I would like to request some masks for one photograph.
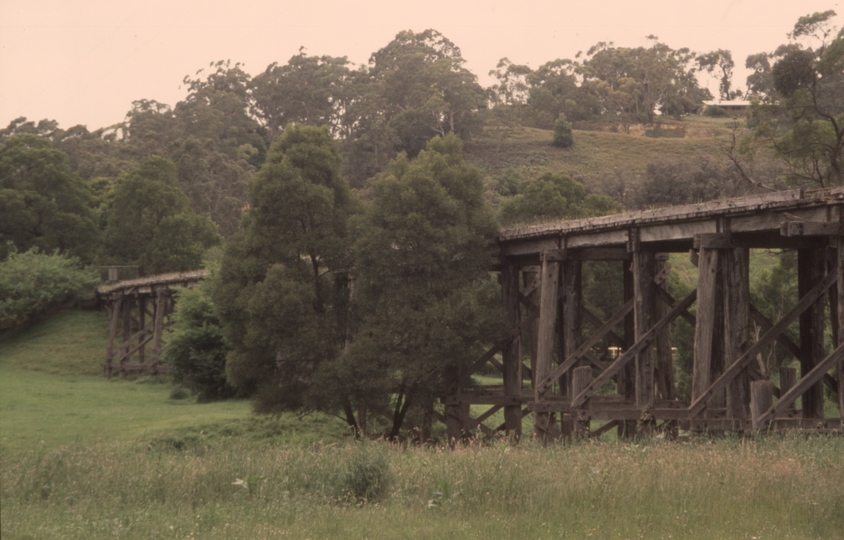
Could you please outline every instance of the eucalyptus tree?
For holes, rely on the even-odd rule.
[[[320,400],[314,380],[322,365],[338,357],[345,342],[345,319],[348,312],[346,288],[338,286],[347,274],[350,262],[347,222],[355,207],[348,185],[339,174],[340,157],[327,127],[292,125],[287,127],[272,146],[262,167],[249,184],[249,208],[244,214],[242,231],[227,244],[214,298],[231,350],[225,362],[229,382],[241,391],[256,391],[255,409],[261,412],[320,410],[335,412],[334,401]]]
[[[176,166],[171,162],[156,155],[147,159],[136,169],[119,177],[115,183],[112,197],[106,210],[107,220],[105,231],[103,261],[110,264],[134,264],[142,266],[146,273],[159,273],[192,270],[200,268],[204,251],[221,242],[216,226],[209,218],[197,215],[190,207],[188,197],[179,185]]]
[[[250,84],[253,114],[266,129],[268,139],[272,140],[282,132],[285,126],[290,124],[327,125],[334,134],[344,133],[343,115],[347,106],[351,73],[349,61],[345,57],[309,56],[301,49],[299,54],[295,55],[285,64],[272,63],[264,71],[253,78]]]
[[[48,140],[31,133],[19,133],[0,141],[0,260],[8,254],[10,244],[19,251],[25,251],[35,246],[44,252],[54,252],[78,256],[88,263],[92,260],[97,249],[100,235],[92,208],[93,196],[88,186],[70,168],[66,154],[54,148]]]
[[[392,422],[387,435],[397,437],[411,409],[417,406],[431,415],[434,397],[444,388],[447,371],[465,367],[483,353],[483,347],[494,341],[502,321],[498,287],[489,272],[495,260],[497,227],[490,209],[484,203],[481,173],[463,160],[461,141],[455,134],[433,138],[415,159],[399,155],[373,183],[374,199],[357,232],[355,267],[356,271],[355,308],[360,321],[349,354],[335,362],[325,376],[348,381],[351,398],[374,409],[389,410]]]
[[[344,153],[354,158],[347,167],[353,181],[360,182],[370,173],[380,171],[387,162],[403,150],[412,158],[421,151],[432,136],[454,133],[468,140],[482,129],[479,112],[486,106],[486,96],[475,75],[463,67],[464,61],[459,47],[437,31],[429,29],[422,32],[402,31],[386,46],[372,54],[367,65],[355,74],[344,122],[348,131]]]
[[[752,137],[734,137],[734,144],[728,149],[730,157],[743,178],[758,186],[763,184],[751,171],[748,164],[754,155],[769,150],[785,168],[786,183],[819,187],[843,184],[844,180],[844,30],[839,30],[834,24],[835,11],[829,10],[800,17],[789,35],[789,42],[780,46],[771,54],[760,53],[747,58],[758,68],[748,79],[748,86],[755,91],[757,105],[751,113],[751,120],[754,127]]]

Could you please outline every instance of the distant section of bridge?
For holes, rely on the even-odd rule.
[[[105,305],[109,314],[109,339],[103,369],[104,376],[111,378],[115,373],[120,377],[125,377],[128,372],[142,372],[153,374],[168,371],[169,367],[161,363],[162,341],[163,331],[171,325],[169,318],[174,306],[173,291],[177,289],[191,288],[208,274],[205,269],[189,272],[165,274],[111,283],[97,288],[96,293],[99,301]],[[151,345],[151,355],[147,355],[147,345]]]
[[[520,437],[523,417],[533,414],[534,435],[542,439],[569,436],[598,436],[615,427],[623,436],[654,429],[744,432],[773,429],[799,429],[841,432],[844,410],[844,188],[807,191],[795,190],[691,205],[538,225],[503,231],[499,236],[503,301],[513,331],[469,368],[452,367],[445,381],[445,420],[451,441],[476,430],[489,434],[500,431]],[[769,320],[751,304],[749,278],[750,250],[761,248],[790,249],[798,251],[798,302],[778,321]],[[582,268],[594,261],[617,261],[617,289],[617,311],[605,321],[586,309],[582,287]],[[680,400],[674,374],[670,326],[679,316],[694,327],[694,337],[691,398]],[[677,300],[667,291],[668,253],[686,252],[698,269],[697,289]],[[785,366],[774,376],[756,363],[760,354],[775,345],[799,360],[799,370]],[[474,385],[471,376],[488,363],[502,371],[503,385]],[[825,410],[824,387],[836,400],[837,416]],[[794,342],[783,332],[798,320],[800,338]],[[484,424],[503,408],[504,422],[495,427]],[[476,417],[470,413],[472,405],[488,405],[489,409]],[[830,351],[825,350],[824,334],[832,337]],[[592,420],[605,422],[593,431]]]

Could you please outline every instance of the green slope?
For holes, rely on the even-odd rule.
[[[102,312],[63,311],[18,334],[0,336],[0,447],[15,449],[54,448],[73,443],[89,444],[116,441],[192,441],[223,435],[294,441],[335,440],[345,437],[346,431],[339,420],[318,415],[302,418],[292,415],[270,418],[254,418],[248,401],[233,401],[199,404],[192,399],[173,400],[169,397],[173,387],[167,377],[105,380],[100,367],[105,350],[108,318]]]
[[[495,138],[495,133],[491,131],[481,138],[466,144],[464,150],[467,160],[477,166],[485,173],[492,176],[505,169],[514,168],[531,177],[547,172],[565,171],[575,176],[595,178],[619,169],[634,177],[643,175],[649,162],[659,158],[689,159],[702,155],[723,159],[722,147],[728,142],[730,132],[725,122],[694,118],[682,121],[665,121],[662,126],[662,133],[685,133],[684,137],[655,137],[645,136],[643,130],[631,130],[632,134],[604,131],[574,131],[575,143],[573,147],[562,149],[551,146],[552,132],[533,128],[521,128],[512,132],[500,142]]]

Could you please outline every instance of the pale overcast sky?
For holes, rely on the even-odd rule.
[[[400,30],[435,28],[459,46],[470,68],[485,86],[491,82],[487,75],[501,57],[536,67],[554,58],[570,58],[600,41],[612,41],[619,46],[647,45],[644,37],[652,33],[673,48],[688,47],[700,53],[720,48],[731,50],[738,67],[734,85],[744,89],[746,55],[771,50],[783,42],[799,16],[832,8],[839,14],[835,21],[840,27],[844,11],[841,0],[545,0],[520,2],[496,0],[345,0],[239,0],[0,0],[0,128],[21,115],[31,120],[56,119],[64,129],[80,123],[94,129],[121,122],[134,99],[153,99],[172,105],[186,96],[180,81],[216,60],[227,59],[245,64],[245,70],[255,76],[273,62],[284,63],[304,45],[310,55],[347,56],[353,63],[365,63],[371,53],[386,45]]]

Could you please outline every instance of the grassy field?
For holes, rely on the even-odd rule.
[[[376,442],[352,443],[339,420],[325,416],[253,418],[246,402],[201,404],[170,398],[170,384],[141,379],[108,382],[99,375],[105,320],[101,313],[63,312],[23,333],[0,339],[0,535],[3,539],[192,538],[658,538],[841,538],[844,526],[844,438],[800,436],[688,440],[684,442],[648,441],[536,445],[527,440],[516,448],[504,440],[473,444],[450,452],[441,448],[409,448]]]

